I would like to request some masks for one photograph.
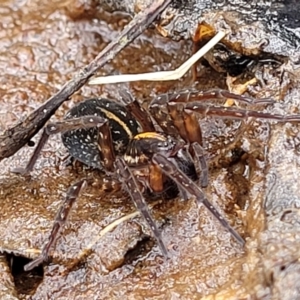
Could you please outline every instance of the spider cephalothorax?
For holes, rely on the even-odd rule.
[[[27,173],[31,171],[43,146],[51,134],[62,133],[62,139],[71,156],[89,166],[100,169],[110,175],[119,180],[148,224],[162,252],[166,257],[168,252],[160,233],[148,209],[144,196],[149,192],[155,195],[163,195],[169,197],[174,197],[179,193],[184,198],[191,196],[195,197],[199,204],[203,204],[242,246],[244,241],[207,199],[200,186],[206,186],[208,182],[208,174],[206,162],[203,155],[201,130],[198,119],[197,114],[201,114],[236,119],[245,119],[252,117],[273,120],[283,122],[293,121],[300,122],[300,115],[288,116],[283,116],[231,107],[218,107],[207,104],[202,100],[208,100],[232,98],[243,103],[267,104],[274,103],[269,99],[255,100],[251,98],[244,97],[221,90],[213,90],[208,92],[185,91],[180,93],[162,95],[152,101],[149,108],[150,113],[141,108],[138,102],[132,99],[129,94],[123,93],[123,101],[126,105],[102,98],[90,99],[80,103],[68,112],[64,121],[47,125],[37,146],[26,168],[17,170],[22,173]],[[40,256],[25,267],[26,271],[47,260],[51,248],[54,244],[60,229],[65,222],[71,208],[86,180],[75,183],[68,191],[66,198],[57,216],[49,239]]]

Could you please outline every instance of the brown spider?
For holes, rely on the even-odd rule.
[[[160,232],[151,216],[144,198],[146,191],[156,195],[162,194],[167,197],[174,197],[179,193],[185,199],[191,196],[195,197],[198,203],[204,205],[230,234],[243,246],[245,241],[227,222],[208,200],[203,192],[196,182],[199,180],[201,186],[205,187],[208,182],[208,171],[202,148],[202,137],[197,114],[236,119],[246,119],[250,117],[268,119],[283,122],[300,121],[300,115],[282,116],[231,107],[218,107],[201,102],[205,100],[224,99],[231,98],[243,103],[269,104],[274,102],[269,99],[262,99],[258,100],[233,94],[223,90],[211,90],[206,92],[186,91],[174,94],[165,94],[153,100],[149,106],[150,115],[127,93],[122,93],[123,104],[100,98],[91,99],[81,102],[67,113],[64,121],[49,124],[45,127],[40,140],[26,168],[14,171],[25,175],[32,170],[40,152],[51,134],[62,133],[62,140],[72,157],[89,166],[100,169],[120,182],[127,191],[135,205],[147,222],[164,256],[168,255],[167,249],[162,239]],[[87,181],[81,180],[69,188],[65,199],[56,217],[48,242],[44,247],[40,256],[25,266],[25,270],[30,270],[48,259],[49,253],[57,238],[59,231],[66,221],[67,217],[74,202],[79,195],[80,191]]]

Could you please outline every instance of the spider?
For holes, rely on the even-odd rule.
[[[246,119],[250,117],[273,120],[281,122],[300,121],[300,115],[283,116],[231,107],[214,106],[202,101],[231,98],[246,104],[269,104],[274,102],[270,99],[258,99],[237,95],[224,90],[211,90],[203,92],[188,90],[177,93],[164,94],[151,101],[148,111],[143,109],[130,93],[123,91],[121,95],[123,103],[101,98],[89,99],[79,103],[68,112],[62,122],[50,123],[44,128],[42,135],[26,167],[14,170],[16,173],[27,174],[32,170],[41,150],[51,134],[61,133],[62,141],[72,157],[87,165],[101,170],[119,181],[128,193],[137,208],[147,223],[153,234],[163,255],[168,258],[168,252],[160,232],[151,216],[145,200],[145,194],[150,193],[172,198],[179,194],[185,199],[193,195],[199,204],[203,204],[239,244],[244,245],[244,240],[227,222],[222,215],[208,200],[201,188],[208,185],[208,170],[202,146],[202,135],[197,114],[236,119]],[[87,184],[87,180],[83,179],[76,183],[69,188],[64,201],[58,212],[48,241],[42,250],[42,254],[24,267],[27,272],[42,263],[48,261],[50,249],[54,246],[60,230],[65,223],[68,215],[83,186]]]

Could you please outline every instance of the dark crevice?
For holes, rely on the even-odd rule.
[[[13,254],[6,254],[7,259],[8,263],[15,285],[16,290],[18,294],[22,294],[29,295],[33,293],[37,288],[42,281],[44,275],[43,266],[38,267],[29,272],[24,272],[24,266],[32,260],[21,256],[17,256]]]

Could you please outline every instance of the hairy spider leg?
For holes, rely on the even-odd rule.
[[[63,121],[48,124],[44,129],[41,137],[26,167],[24,168],[16,168],[11,171],[17,173],[24,175],[29,173],[32,171],[41,151],[48,140],[50,135],[78,129],[95,127],[99,127],[99,130],[107,121],[107,120],[98,116],[87,116],[83,117],[70,119],[67,119]]]
[[[204,104],[197,102],[191,102],[185,104],[185,110],[194,112],[198,113],[204,117],[207,116],[212,116],[226,118],[230,119],[247,120],[250,118],[262,119],[271,120],[279,122],[300,122],[300,115],[286,115],[288,116],[277,114],[267,113],[244,109],[232,107],[228,107],[214,106],[208,104]]]
[[[168,252],[166,247],[161,236],[161,234],[154,221],[151,215],[146,202],[137,182],[129,167],[127,165],[123,158],[117,156],[115,163],[116,168],[117,172],[120,176],[119,180],[123,183],[127,191],[130,196],[136,207],[144,218],[152,232],[154,237],[156,238],[158,244],[161,251],[165,257],[168,257]]]
[[[29,271],[41,264],[49,260],[49,255],[50,249],[54,246],[56,241],[58,237],[58,234],[66,222],[67,218],[69,215],[73,205],[78,197],[80,193],[87,183],[86,180],[81,180],[70,187],[67,192],[66,197],[64,201],[59,209],[57,214],[50,234],[49,239],[45,246],[44,246],[41,254],[35,259],[29,263],[24,266],[24,271]]]
[[[193,157],[195,161],[195,166],[197,174],[201,174],[199,177],[199,182],[201,187],[204,188],[208,186],[208,166],[207,161],[205,157],[205,151],[203,147],[196,142],[195,142],[191,144],[192,150],[193,148],[194,153]],[[199,168],[199,170],[196,169]]]
[[[191,155],[195,164],[196,171],[199,179],[198,180],[200,184],[203,188],[207,187],[208,183],[208,167],[206,159],[204,154],[202,134],[201,128],[199,122],[195,113],[186,111],[185,112],[184,105],[181,104],[171,105],[172,102],[167,104],[170,116],[171,116],[174,125],[178,131],[180,135],[189,145],[189,152]]]
[[[205,195],[195,182],[185,175],[182,171],[177,168],[175,164],[168,159],[163,155],[159,153],[153,155],[152,162],[160,167],[163,172],[169,177],[176,182],[176,184],[186,191],[191,195],[194,196],[199,204],[203,204],[212,214],[218,221],[236,240],[240,245],[244,246],[245,242],[241,236],[232,228],[224,218],[212,204],[208,200]]]
[[[184,102],[201,101],[224,100],[229,99],[227,98],[233,99],[241,103],[248,104],[257,104],[262,105],[271,104],[275,103],[275,100],[271,98],[265,98],[257,99],[253,97],[250,97],[233,93],[226,90],[220,89],[211,89],[206,91],[188,90],[177,93],[166,94],[168,98],[168,102]],[[156,101],[154,99],[153,103]]]
[[[152,121],[150,116],[147,112],[138,102],[133,96],[130,92],[129,90],[125,89],[119,91],[123,103],[141,125],[143,129],[143,131],[148,132],[156,131]]]

